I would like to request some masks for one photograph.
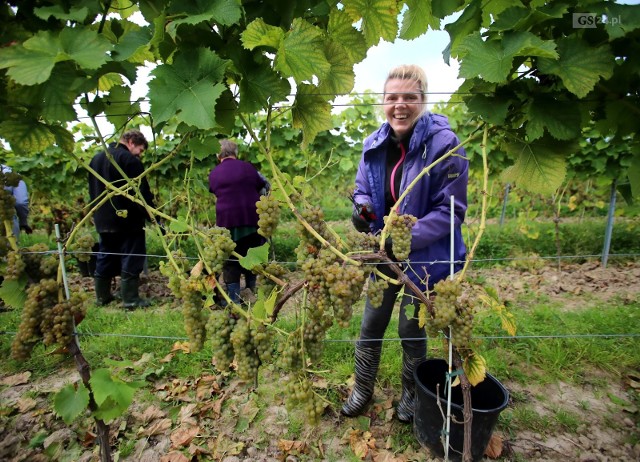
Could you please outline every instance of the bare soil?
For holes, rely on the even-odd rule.
[[[225,375],[214,375],[213,368],[211,375],[194,378],[164,378],[155,382],[151,391],[140,392],[127,414],[111,423],[111,444],[118,461],[177,462],[213,460],[227,462],[264,461],[343,461],[366,460],[378,462],[427,461],[436,460],[429,450],[421,447],[411,435],[411,429],[394,419],[394,402],[400,390],[376,388],[376,400],[362,419],[348,419],[340,416],[338,410],[328,407],[318,427],[304,427],[291,436],[302,415],[287,411],[279,394],[281,386],[277,374],[266,371],[259,389]],[[580,385],[565,383],[520,385],[516,382],[502,381],[511,393],[510,407],[529,406],[541,421],[561,409],[581,419],[577,429],[547,431],[543,428],[508,434],[496,430],[489,451],[494,458],[507,461],[640,461],[639,429],[640,415],[630,396],[639,392],[640,373],[621,376],[601,371],[591,371],[609,384],[605,390],[591,382]],[[99,461],[94,424],[88,417],[68,426],[52,413],[51,396],[65,384],[79,381],[77,372],[71,368],[42,379],[32,380],[30,372],[0,376],[0,461]],[[598,263],[551,265],[533,262],[526,268],[487,269],[473,273],[500,287],[503,296],[513,299],[528,291],[562,302],[565,310],[577,310],[596,301],[619,297],[622,301],[637,302],[640,292],[640,263],[632,263],[604,268]],[[161,277],[152,273],[147,279],[143,291],[146,295],[169,296]],[[336,390],[343,397],[349,392],[346,384]],[[316,385],[322,388],[329,386],[320,379]],[[165,359],[169,361],[180,353],[174,352]],[[637,332],[639,326],[628,326]]]

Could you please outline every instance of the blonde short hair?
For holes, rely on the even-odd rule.
[[[389,80],[396,79],[407,80],[411,80],[415,81],[419,84],[420,92],[421,93],[424,105],[424,111],[426,111],[427,95],[427,91],[428,87],[426,73],[420,66],[413,64],[405,64],[392,68],[389,72],[385,81],[384,88],[384,92],[386,95],[386,86]]]

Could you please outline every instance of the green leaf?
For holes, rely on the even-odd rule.
[[[429,26],[434,30],[440,30],[440,20],[432,15],[432,2],[421,0],[407,0],[406,4],[408,8],[404,13],[401,28],[399,34],[399,38],[406,40],[411,40],[418,37],[427,32]]]
[[[252,113],[269,107],[269,106],[286,99],[291,90],[291,87],[288,81],[279,77],[268,65],[256,65],[252,68],[247,68],[242,80],[240,82],[240,111],[246,113]]]
[[[98,81],[98,90],[104,92],[109,92],[112,87],[121,85],[124,83],[121,75],[116,73],[108,73],[101,76]]]
[[[494,83],[501,83],[506,82],[507,78],[512,72],[512,66],[514,55],[506,53],[500,41],[494,40],[483,40],[479,32],[471,35],[462,40],[460,44],[459,51],[462,58],[459,73],[460,77],[469,78],[479,77],[486,81]]]
[[[152,38],[150,27],[139,28],[141,27],[134,25],[132,26],[128,26],[123,36],[114,41],[116,44],[111,54],[114,60],[119,61],[128,60],[141,51],[148,52],[149,44]],[[149,61],[153,60],[152,56],[149,56]],[[126,22],[127,25],[132,23]]]
[[[241,40],[244,47],[250,50],[260,46],[266,46],[275,49],[280,48],[281,43],[284,39],[284,31],[278,27],[273,26],[266,24],[262,18],[258,18],[249,24],[241,35]]]
[[[309,80],[315,75],[320,79],[324,78],[330,70],[330,65],[324,54],[324,41],[320,30],[303,19],[295,18],[291,30],[286,33],[277,52],[275,60],[275,68],[287,77],[292,77],[298,82]]]
[[[627,174],[631,187],[631,192],[634,199],[640,198],[640,154],[636,153],[634,157],[633,156],[631,160],[631,164],[627,170]]]
[[[145,385],[144,382],[133,382],[127,383],[119,379],[112,377],[108,369],[99,369],[92,372],[90,382],[92,389],[94,398],[99,407],[96,412],[96,416],[105,420],[109,420],[120,416],[128,408],[132,401],[136,389]]]
[[[61,126],[57,125],[51,125],[48,127],[50,131],[54,136],[55,144],[63,150],[69,153],[73,152],[75,145],[75,141],[72,134],[65,128]]]
[[[38,7],[33,9],[33,12],[37,17],[46,21],[51,17],[65,21],[71,21],[82,22],[86,19],[89,12],[88,7],[70,7],[68,12],[60,5],[52,6]]]
[[[213,136],[207,136],[203,138],[197,137],[191,138],[188,144],[189,150],[193,152],[194,156],[197,160],[203,161],[210,157],[212,152],[213,153],[219,152],[220,148],[220,143],[218,139]]]
[[[0,299],[7,305],[15,309],[22,309],[26,300],[26,290],[25,290],[28,280],[27,275],[22,274],[19,279],[15,280],[4,279],[0,287]]]
[[[73,384],[70,384],[61,389],[54,397],[54,410],[57,415],[60,416],[67,425],[71,424],[75,419],[86,410],[89,403],[89,392],[82,382],[78,382],[77,387]]]
[[[511,99],[498,97],[499,96],[488,96],[480,94],[476,94],[467,101],[466,104],[470,111],[482,117],[482,119],[491,124],[499,125],[503,124],[505,120],[512,102]]]
[[[231,134],[235,127],[236,114],[238,109],[237,102],[232,92],[227,87],[217,100],[215,108],[215,116],[217,124],[216,131],[221,134]]]
[[[355,77],[353,69],[353,65],[343,47],[333,42],[328,42],[325,47],[325,54],[330,64],[330,72],[319,82],[318,91],[321,93],[326,93],[332,95],[340,95],[349,93],[353,89],[355,81]]]
[[[6,120],[0,124],[0,135],[8,141],[15,152],[22,155],[32,155],[43,150],[55,143],[55,136],[51,131],[49,126],[36,120],[23,118],[21,119],[12,119]]]
[[[544,57],[552,59],[556,59],[558,55],[555,42],[551,40],[543,40],[532,33],[527,31],[521,31],[517,32],[505,33],[502,40],[502,44],[506,54],[516,56],[525,56]]]
[[[462,40],[469,35],[479,30],[482,22],[482,13],[479,0],[472,0],[460,16],[455,22],[446,25],[445,30],[450,34],[450,42],[443,52],[443,56],[446,63],[449,64],[450,56],[457,57],[459,52],[458,47]]]
[[[221,83],[227,65],[230,61],[220,59],[215,53],[205,48],[188,50],[176,56],[173,65],[160,65],[151,73],[155,78],[149,82],[151,105],[156,122],[166,121],[175,115],[178,121],[200,129],[210,129],[216,127],[215,112],[215,103],[226,87]]]
[[[365,38],[365,42],[368,48],[377,45],[381,39],[390,42],[394,41],[398,32],[398,26],[397,17],[399,13],[396,0],[344,0],[343,3],[345,11],[355,23],[362,18],[362,30]]]
[[[23,93],[17,97],[21,99],[25,102],[29,101],[33,107],[41,106],[41,114],[44,119],[48,121],[68,122],[76,120],[77,114],[74,108],[74,103],[77,96],[77,91],[79,84],[77,74],[73,68],[65,63],[61,63],[56,66],[49,80],[39,85],[27,86],[23,86],[16,89],[16,93]]]
[[[177,13],[185,18],[179,18],[175,19],[168,24],[166,28],[167,32],[175,41],[178,27],[184,24],[196,25],[205,22],[212,22],[218,25],[232,25],[236,23],[240,20],[242,12],[241,4],[239,0],[183,0],[176,4],[176,11],[170,11],[170,13]]]
[[[175,233],[183,233],[188,231],[190,227],[189,226],[184,217],[182,217],[178,216],[178,217],[175,221],[171,221],[170,225],[169,226],[170,231],[174,232]]]
[[[36,35],[25,41],[22,46],[13,46],[0,50],[0,68],[8,68],[8,75],[17,82],[24,85],[33,85],[41,83],[48,79],[55,63],[68,60],[73,60],[81,67],[87,69],[96,69],[107,62],[109,58],[107,53],[112,47],[108,40],[89,29],[83,28],[64,28],[58,35],[49,31],[41,31]]]
[[[587,95],[595,86],[601,77],[607,79],[613,74],[614,58],[608,45],[593,47],[578,38],[566,38],[558,41],[558,48],[559,60],[552,60],[544,57],[539,60],[539,70],[545,74],[553,74],[559,76],[567,89],[574,94],[581,98]]]
[[[293,127],[303,130],[303,149],[310,144],[319,132],[333,128],[331,116],[331,105],[321,96],[314,93],[316,91],[315,87],[309,85],[301,84],[298,88],[298,92],[292,108]]]
[[[348,15],[343,10],[337,9],[332,9],[329,18],[329,22],[327,28],[328,33],[333,42],[340,44],[348,54],[350,62],[357,63],[363,60],[366,56],[367,48],[363,34],[353,27],[353,23]]]
[[[252,270],[256,267],[267,263],[269,259],[269,248],[270,246],[268,242],[258,247],[254,247],[249,249],[246,256],[239,259],[239,262],[242,267],[249,270]]]
[[[503,181],[514,183],[528,191],[543,194],[553,194],[562,183],[566,173],[566,154],[576,146],[572,143],[564,143],[547,136],[532,142],[517,141],[505,143],[503,147],[511,155],[517,157],[515,164],[505,169],[502,174]]]
[[[463,368],[464,372],[472,386],[475,386],[480,383],[485,379],[486,375],[486,360],[480,355],[474,353],[467,357],[463,362]]]
[[[568,140],[576,138],[581,134],[581,118],[578,106],[569,102],[557,101],[550,97],[538,97],[533,100],[527,113],[529,120],[526,128],[528,139],[532,141],[542,137],[546,128],[550,135],[559,140]]]
[[[137,102],[131,103],[131,88],[126,86],[116,86],[111,89],[108,97],[104,97],[105,107],[104,111],[107,117],[107,121],[111,122],[116,128],[117,132],[123,127],[136,115],[140,113],[140,107]]]

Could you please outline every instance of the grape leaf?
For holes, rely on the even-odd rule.
[[[0,287],[0,299],[7,305],[15,309],[22,309],[26,300],[26,293],[25,289],[27,284],[27,278],[26,274],[22,274],[17,280],[4,279]]]
[[[637,198],[640,197],[640,154],[636,153],[636,155],[632,158],[631,163],[627,171],[627,175],[631,186],[631,190],[633,197]]]
[[[170,13],[176,13],[184,17],[175,19],[168,24],[166,28],[167,32],[175,41],[178,27],[184,24],[196,25],[203,22],[212,22],[221,25],[232,25],[240,20],[242,12],[241,5],[239,0],[183,0],[175,5],[175,12],[172,8]]]
[[[107,53],[113,47],[109,41],[92,30],[83,28],[64,28],[58,35],[50,31],[41,31],[36,35],[27,40],[22,44],[0,49],[0,68],[8,68],[8,75],[16,82],[25,85],[34,85],[46,81],[50,76],[55,63],[68,60],[73,60],[81,67],[87,69],[96,69],[107,62],[109,58]]]
[[[379,43],[381,39],[390,42],[394,41],[398,32],[398,28],[397,17],[399,13],[396,0],[346,0],[342,2],[345,11],[352,19],[355,22],[362,18],[362,29],[367,47],[375,46]]]
[[[15,152],[24,155],[31,154],[42,151],[55,142],[55,136],[50,130],[48,125],[33,119],[21,118],[19,119],[11,119],[3,121],[0,125],[0,135],[8,141]]]
[[[486,360],[480,355],[474,353],[464,359],[463,364],[463,368],[464,372],[472,386],[476,386],[479,382],[480,383],[485,379],[486,375]]]
[[[330,12],[328,27],[328,33],[333,42],[340,44],[345,50],[349,56],[349,60],[353,63],[357,63],[361,61],[366,57],[367,49],[364,37],[361,32],[355,29],[351,20],[343,10],[335,9]]]
[[[509,108],[512,102],[510,99],[497,96],[488,96],[481,94],[476,94],[469,99],[466,104],[470,111],[476,114],[489,123],[499,125],[503,124],[507,116]]]
[[[525,190],[542,194],[553,194],[563,181],[566,173],[566,163],[565,156],[576,147],[573,143],[561,142],[547,136],[532,142],[518,141],[504,143],[503,147],[507,153],[517,157],[515,164],[505,169],[502,174],[502,179],[506,182],[516,183]]]
[[[266,24],[262,18],[258,18],[249,24],[241,35],[241,40],[244,47],[251,50],[259,46],[266,46],[271,48],[278,49],[284,38],[284,32],[280,28]]]
[[[331,105],[321,96],[314,93],[315,87],[309,85],[301,84],[298,88],[298,92],[292,108],[293,124],[294,128],[303,129],[303,148],[309,145],[319,132],[333,128],[331,116]]]
[[[249,249],[246,256],[239,259],[239,262],[242,267],[246,269],[251,270],[258,266],[262,265],[268,262],[269,258],[269,254],[268,256],[270,246],[268,242],[258,247],[254,247]]]
[[[559,140],[568,140],[576,138],[581,134],[581,118],[579,107],[565,102],[557,101],[550,97],[537,97],[531,103],[528,113],[529,120],[526,128],[528,139],[532,141],[543,136],[545,127],[550,135]]]
[[[105,420],[109,420],[118,417],[128,408],[132,401],[136,389],[144,386],[144,382],[130,382],[128,383],[116,378],[112,378],[109,370],[104,368],[92,371],[90,382],[95,400],[99,407],[96,412],[96,416]]]
[[[105,102],[105,107],[104,111],[109,121],[115,126],[117,131],[122,127],[124,127],[132,117],[140,113],[140,105],[136,102],[131,103],[131,88],[126,86],[116,86],[111,89],[108,97],[103,98]]]
[[[420,0],[407,0],[406,4],[408,8],[404,13],[401,28],[399,34],[399,38],[406,40],[411,40],[418,37],[427,31],[429,26],[434,30],[439,30],[440,26],[440,20],[432,15],[432,2]]]
[[[69,384],[61,389],[54,397],[54,410],[57,415],[60,416],[67,425],[71,424],[73,420],[86,410],[89,403],[89,391],[82,382],[78,382],[77,387],[73,384]]]
[[[37,17],[46,21],[51,17],[66,21],[73,21],[82,22],[87,18],[89,11],[86,6],[80,7],[71,7],[66,12],[62,5],[55,5],[53,6],[37,7],[33,9],[33,12]]]
[[[347,94],[352,90],[355,82],[355,77],[353,69],[353,65],[343,47],[333,42],[330,42],[325,45],[325,54],[330,64],[330,70],[326,76],[321,80],[317,90],[320,92],[335,95]]]
[[[593,47],[578,38],[566,38],[558,40],[558,49],[559,59],[555,60],[544,58],[539,59],[539,70],[545,74],[553,74],[559,76],[567,89],[572,93],[582,98],[592,90],[601,77],[607,79],[613,74],[614,62],[614,57],[608,45]]]
[[[240,83],[240,111],[247,113],[256,112],[261,109],[266,109],[267,107],[285,99],[291,90],[291,87],[288,81],[279,77],[269,66],[254,65],[253,68],[247,68]]]
[[[443,52],[444,61],[448,64],[451,56],[457,57],[459,52],[458,47],[461,42],[464,38],[480,29],[482,18],[482,13],[479,0],[473,0],[465,9],[458,19],[454,22],[446,25],[445,30],[450,34],[450,42]]]
[[[220,59],[215,53],[205,48],[188,50],[175,56],[173,65],[160,65],[151,73],[155,78],[149,82],[151,105],[156,122],[168,121],[174,114],[179,121],[200,129],[210,129],[216,127],[215,112],[215,103],[226,87],[221,83],[227,65],[230,61]]]
[[[330,65],[324,54],[324,41],[320,29],[297,17],[293,23],[291,30],[287,32],[278,49],[275,60],[275,68],[287,77],[292,77],[298,82],[309,80],[315,75],[320,79],[324,78],[330,70]]]

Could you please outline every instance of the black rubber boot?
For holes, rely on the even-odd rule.
[[[357,344],[355,350],[355,383],[350,395],[341,410],[342,414],[349,417],[354,417],[360,415],[365,411],[373,396],[375,381],[380,361],[381,351],[381,346],[368,347]]]
[[[94,285],[96,297],[96,304],[99,306],[103,306],[109,303],[115,299],[114,295],[111,292],[111,278],[105,278],[96,276],[94,279]]]
[[[121,289],[122,303],[125,309],[133,309],[141,307],[146,307],[150,306],[150,301],[139,297],[139,276],[123,273],[121,276]]]
[[[240,284],[239,282],[237,283],[230,283],[226,284],[226,290],[228,295],[232,302],[238,304],[241,302],[240,295]]]
[[[426,358],[413,358],[407,355],[406,352],[403,352],[402,381],[402,392],[400,400],[396,408],[396,413],[399,421],[406,423],[410,423],[413,421],[415,400],[415,381],[413,373],[417,365]]]

